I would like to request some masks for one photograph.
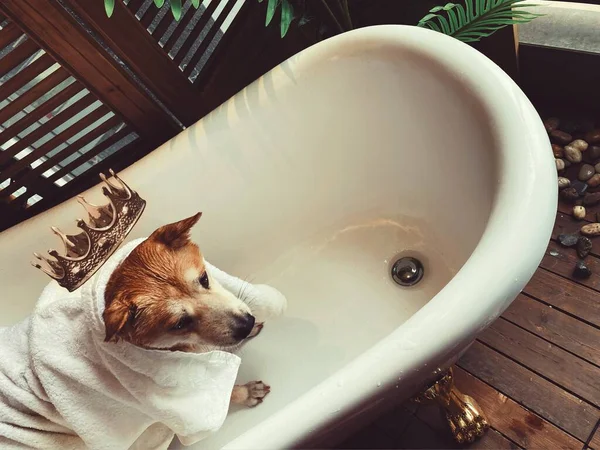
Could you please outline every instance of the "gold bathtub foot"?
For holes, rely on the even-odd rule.
[[[490,426],[482,410],[473,398],[462,393],[455,387],[452,368],[450,368],[442,377],[427,389],[412,399],[419,404],[437,404],[440,408],[441,413],[445,418],[449,426],[454,439],[460,444],[472,443],[483,435]]]

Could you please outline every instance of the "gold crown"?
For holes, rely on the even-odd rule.
[[[107,185],[102,187],[102,192],[110,200],[107,205],[98,206],[88,203],[81,195],[77,199],[87,211],[89,218],[89,224],[81,219],[77,219],[77,226],[84,231],[74,235],[67,235],[63,233],[56,227],[51,227],[52,231],[61,238],[65,247],[65,256],[59,255],[55,249],[47,252],[55,259],[45,258],[34,252],[35,257],[45,265],[32,262],[33,266],[41,270],[55,280],[70,292],[74,291],[86,282],[107,260],[125,239],[143,213],[146,203],[137,193],[129,188],[111,169],[110,174],[114,180],[108,179],[102,172],[99,177]]]

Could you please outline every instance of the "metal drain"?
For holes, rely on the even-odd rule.
[[[402,257],[393,264],[391,270],[391,274],[394,281],[398,284],[405,287],[414,286],[422,280],[424,273],[424,266],[418,259],[411,257]]]

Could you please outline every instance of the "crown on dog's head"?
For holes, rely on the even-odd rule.
[[[37,253],[33,253],[40,263],[32,262],[33,266],[41,270],[71,292],[83,285],[106,261],[122,243],[140,218],[145,208],[146,202],[134,191],[127,186],[111,168],[110,173],[111,177],[107,178],[104,174],[100,174],[100,178],[105,184],[102,188],[103,193],[109,200],[109,204],[98,206],[90,204],[80,195],[78,199],[88,213],[88,223],[81,219],[77,219],[77,226],[83,231],[74,235],[63,234],[56,226],[50,229],[62,239],[65,249],[65,254],[61,255],[55,250],[48,250],[49,255],[53,258],[42,257]]]

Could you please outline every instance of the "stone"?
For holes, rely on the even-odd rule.
[[[576,148],[582,152],[585,152],[588,148],[589,146],[587,142],[581,139],[577,139],[568,144],[568,146]]]
[[[565,247],[572,247],[576,245],[579,237],[577,234],[561,234],[558,236],[558,240],[559,244]]]
[[[577,241],[577,245],[576,248],[578,256],[582,259],[586,258],[588,256],[592,249],[592,242],[589,238],[584,236],[580,236]]]
[[[563,189],[560,193],[560,197],[565,201],[569,203],[573,203],[579,198],[579,194],[576,189],[572,187],[570,187]]]
[[[575,189],[577,192],[578,196],[583,196],[587,190],[588,186],[587,184],[578,180],[575,180],[571,183],[571,187]]]
[[[580,279],[585,279],[590,277],[592,273],[588,266],[586,265],[584,261],[577,261],[577,262],[574,269],[573,274],[574,277]]]
[[[585,207],[581,206],[574,206],[573,210],[573,214],[572,214],[575,219],[580,220],[584,219],[586,215],[586,212]]]
[[[557,171],[561,171],[565,169],[565,161],[561,159],[557,159],[555,160],[556,164]]]
[[[590,145],[584,155],[584,160],[589,163],[594,164],[596,164],[600,159],[600,146],[596,145]],[[564,155],[564,151],[563,149],[563,153]]]
[[[555,142],[562,145],[566,145],[573,141],[572,136],[568,133],[564,132],[560,130],[553,130],[550,134],[550,138]]]
[[[555,117],[551,117],[544,120],[544,125],[548,133],[549,133],[557,129],[560,124],[560,120]]]
[[[596,174],[592,176],[588,181],[587,179],[587,183],[589,187],[594,188],[600,186],[600,174],[596,173]]]
[[[595,222],[597,223],[590,223],[585,225],[581,227],[581,233],[585,236],[596,236],[600,235],[600,223]]]
[[[555,158],[563,158],[564,156],[564,148],[561,146],[557,144],[553,144],[551,145],[553,153],[553,154]]]
[[[564,177],[559,177],[558,180],[558,185],[559,189],[563,189],[569,187],[570,185],[570,181],[568,178]]]
[[[600,163],[599,163],[594,166],[597,173],[600,173]]]
[[[595,192],[597,193],[587,193],[583,199],[582,205],[586,206],[592,206],[597,204],[600,203],[600,192]]]
[[[568,145],[564,147],[564,152],[565,158],[569,161],[573,163],[578,163],[582,161],[582,152],[577,148],[573,146]]]
[[[600,143],[600,129],[593,129],[585,134],[584,139],[588,144],[593,144]]]
[[[594,166],[593,166],[589,164],[582,164],[580,168],[578,176],[579,181],[586,181],[590,179],[596,172]]]
[[[565,168],[569,168],[568,167],[572,166],[573,162],[572,164],[571,162],[567,160],[563,160],[565,165]]]

